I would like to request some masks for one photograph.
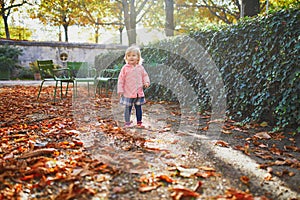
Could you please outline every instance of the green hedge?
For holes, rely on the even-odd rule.
[[[299,65],[300,61],[300,10],[288,10],[282,11],[266,17],[259,17],[242,21],[236,25],[228,26],[218,29],[199,31],[189,35],[193,38],[207,50],[221,73],[226,90],[227,106],[227,115],[232,119],[244,122],[257,122],[266,121],[278,128],[294,127],[299,131],[300,111],[300,69]],[[143,55],[145,60],[161,62],[176,69],[186,77],[194,88],[198,93],[201,110],[210,109],[211,98],[207,86],[215,83],[205,81],[206,74],[197,74],[190,62],[184,59],[178,55],[160,50],[164,43],[173,43],[172,46],[179,46],[186,43],[184,38],[178,39],[165,41],[147,46]],[[187,48],[191,54],[195,49]],[[171,98],[167,96],[162,95],[162,97]],[[201,58],[196,56],[195,60]],[[222,101],[222,96],[218,101]]]
[[[20,67],[18,64],[19,61],[18,58],[21,54],[22,56],[22,50],[16,47],[11,47],[7,45],[5,45],[0,47],[0,79],[10,79],[13,71]]]
[[[124,56],[125,50],[109,50],[100,54],[95,57],[95,67],[99,73],[102,69],[108,68],[111,68],[120,67],[124,64],[125,64],[124,60]]]
[[[300,100],[299,96],[300,90],[300,69],[299,65],[300,57],[300,10],[288,10],[279,12],[267,17],[258,17],[254,19],[243,21],[236,25],[222,28],[221,30],[213,31],[198,32],[191,35],[199,42],[203,44],[205,48],[209,49],[210,54],[222,73],[227,90],[228,114],[233,118],[247,122],[254,121],[267,121],[280,127],[299,127],[300,115]]]

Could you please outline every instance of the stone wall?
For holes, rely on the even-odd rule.
[[[19,56],[20,65],[24,67],[29,67],[29,63],[33,62],[37,60],[53,60],[55,64],[63,66],[66,61],[82,61],[89,62],[90,66],[94,66],[95,58],[99,53],[109,50],[124,49],[126,48],[126,46],[111,44],[99,44],[77,43],[55,42],[40,42],[24,41],[20,41],[6,40],[0,39],[0,45],[8,45],[12,46],[17,47],[23,50],[23,55]],[[65,55],[67,55],[67,60],[65,56]]]

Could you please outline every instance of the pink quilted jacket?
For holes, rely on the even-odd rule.
[[[144,97],[143,85],[147,83],[150,84],[150,80],[148,74],[142,65],[136,65],[135,67],[131,65],[127,64],[125,64],[122,68],[119,75],[118,80],[118,94],[123,93],[124,97],[130,98],[143,97]]]

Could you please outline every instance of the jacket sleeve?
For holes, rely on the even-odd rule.
[[[150,84],[150,79],[148,74],[144,68],[143,66],[143,84],[147,84],[146,83]]]
[[[125,77],[125,70],[123,66],[119,74],[117,88],[117,93],[124,93],[124,89]]]

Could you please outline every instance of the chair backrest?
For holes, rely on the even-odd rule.
[[[67,62],[67,67],[69,68],[71,75],[71,77],[76,78],[82,78],[93,77],[97,75],[95,74],[94,74],[92,69],[88,67],[88,62]]]
[[[119,72],[119,70],[115,69],[103,69],[102,71],[101,69],[100,76],[100,77],[109,78],[118,78]]]
[[[115,68],[117,69],[113,69],[115,70],[113,78],[116,79],[118,79],[120,71],[122,70],[118,68]]]
[[[37,63],[41,76],[42,79],[49,78],[53,78],[53,74],[54,66],[53,60],[37,60]]]

